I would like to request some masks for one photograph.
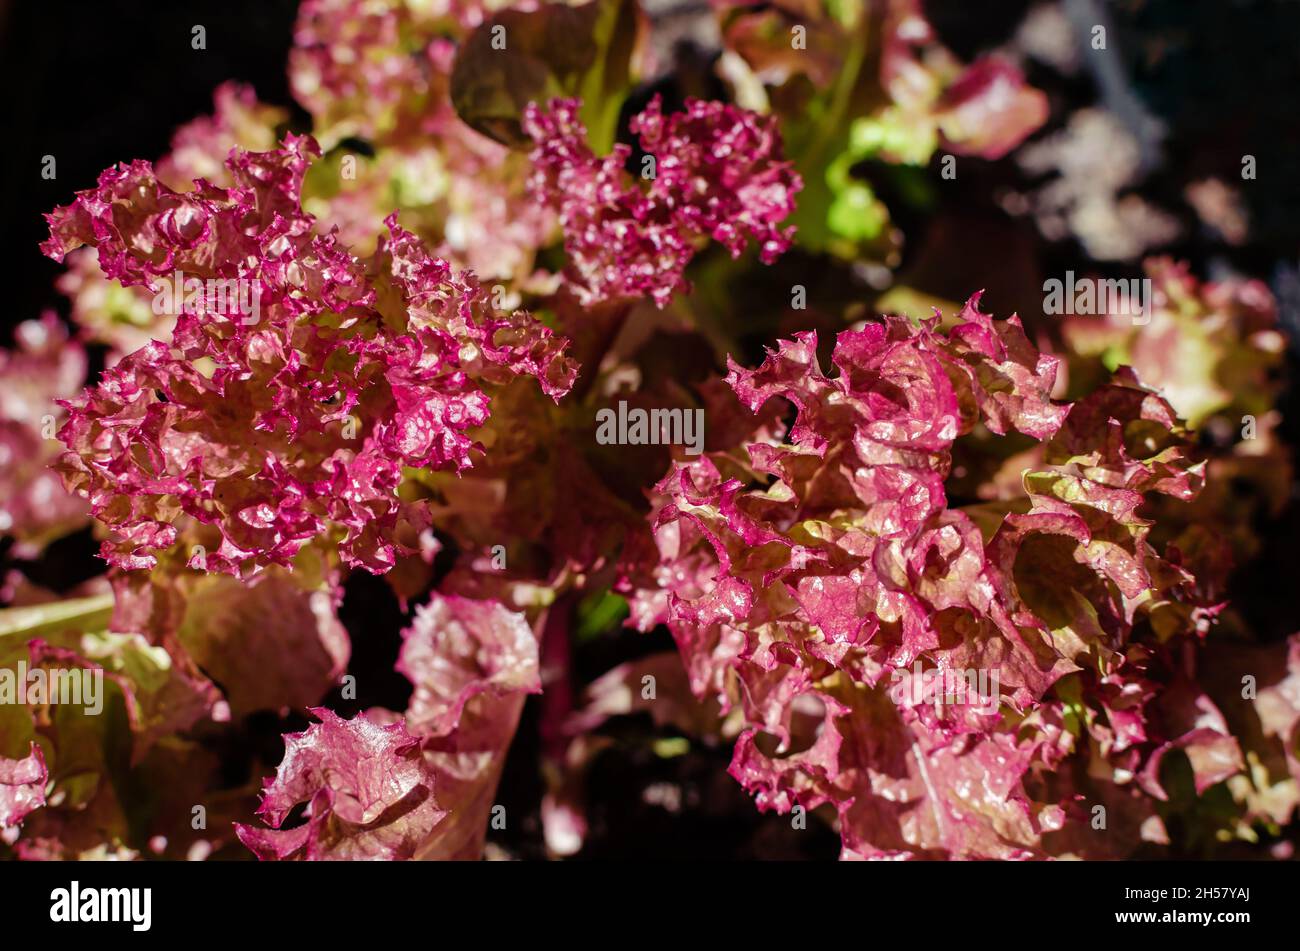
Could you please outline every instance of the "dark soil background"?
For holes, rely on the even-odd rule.
[[[227,79],[250,81],[263,101],[292,108],[285,71],[297,3],[292,0],[72,3],[65,0],[0,0],[0,285],[4,290],[2,341],[8,342],[14,325],[52,307],[66,317],[66,303],[52,286],[62,269],[37,251],[47,232],[40,214],[68,201],[113,162],[162,156],[176,127],[211,110],[211,90]],[[1232,270],[1269,281],[1280,298],[1283,322],[1292,337],[1289,378],[1296,379],[1300,318],[1300,3],[1224,0],[1157,0],[1103,4],[1113,24],[1112,39],[1123,53],[1128,91],[1168,126],[1160,160],[1135,189],[1177,215],[1185,228],[1176,243],[1156,249],[1188,260],[1200,277]],[[591,833],[580,857],[734,859],[835,857],[839,838],[817,821],[795,834],[787,817],[760,814],[726,771],[731,750],[699,747],[669,759],[651,754],[646,739],[657,733],[647,718],[628,718],[604,729],[615,742],[593,765],[589,786]],[[1031,313],[1041,305],[1042,276],[1095,267],[1114,277],[1138,276],[1137,263],[1093,262],[1079,241],[1046,241],[1028,218],[1012,219],[994,199],[1004,189],[1028,184],[1013,160],[964,164],[962,186],[935,188],[940,204],[918,215],[889,198],[896,174],[881,168],[880,189],[908,240],[902,270],[929,273],[928,260],[942,259],[943,272],[927,290],[960,299],[987,286],[991,310]],[[353,636],[353,671],[366,690],[356,701],[326,700],[344,715],[375,704],[401,709],[410,686],[392,670],[405,617],[385,581],[358,572],[348,582],[342,616]],[[1234,599],[1263,637],[1279,639],[1297,628],[1300,506],[1293,505],[1281,519],[1258,527],[1266,542],[1264,555],[1238,578]],[[510,857],[541,858],[538,703],[529,702],[497,796],[512,818],[509,830],[490,834],[493,844]],[[966,59],[1010,41],[1030,4],[1029,0],[933,0],[924,6],[946,45]],[[1200,177],[1238,178],[1243,154],[1256,155],[1260,174],[1245,193],[1252,228],[1245,244],[1230,247],[1200,225],[1182,197],[1185,184]],[[576,689],[623,660],[673,647],[666,632],[653,635],[615,634],[574,643],[572,673]],[[103,571],[88,531],[54,544],[39,562],[21,566],[34,582],[63,591]],[[1072,111],[1098,101],[1097,77],[1033,66],[1028,78],[1052,99],[1052,119],[1037,139],[1062,128]],[[231,782],[261,761],[279,762],[281,733],[306,721],[269,715],[248,720],[245,749],[231,752]],[[1300,446],[1300,403],[1294,385],[1283,398],[1284,440]],[[671,790],[677,809],[646,801],[649,787]],[[57,178],[48,182],[39,174],[46,154],[57,160]],[[191,28],[206,27],[207,50],[191,49]],[[656,4],[686,11],[707,3]],[[0,572],[13,562],[0,548]],[[937,165],[920,173],[937,183]],[[1063,0],[1065,8],[1094,5]]]

